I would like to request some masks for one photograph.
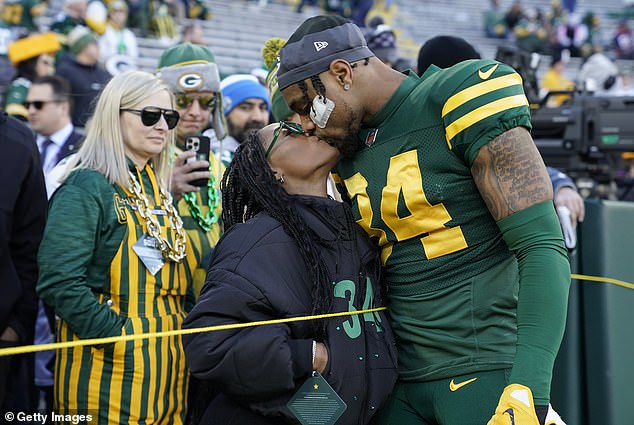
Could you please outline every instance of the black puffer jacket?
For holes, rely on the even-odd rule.
[[[184,327],[188,328],[311,315],[312,308],[311,281],[296,244],[277,221],[268,215],[262,213],[245,223],[235,226],[225,234],[215,249],[198,303],[186,319]],[[230,404],[242,406],[277,423],[298,423],[285,405],[312,372],[312,340],[316,337],[308,320],[288,323],[190,335],[183,338],[188,364],[194,376],[213,385],[222,395]],[[329,363],[323,375],[348,406],[336,424],[366,424],[382,405],[391,391],[397,376],[394,338],[385,315],[381,312],[328,319],[326,344],[329,352]],[[297,196],[292,198],[305,221],[322,239],[319,245],[331,276],[334,299],[333,311],[354,311],[382,305],[378,252],[365,233],[348,219],[343,204],[324,198]]]

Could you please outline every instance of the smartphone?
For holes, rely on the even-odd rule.
[[[186,150],[196,151],[196,156],[189,159],[188,161],[201,160],[209,161],[210,151],[210,138],[206,136],[191,136],[186,138],[185,143]],[[203,187],[207,186],[208,179],[198,179],[190,182],[193,186]],[[208,171],[207,167],[193,170],[194,171]]]

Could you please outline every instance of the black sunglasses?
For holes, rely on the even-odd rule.
[[[162,114],[165,119],[167,125],[170,130],[177,126],[180,116],[177,111],[170,109],[165,109],[149,106],[140,110],[134,109],[121,109],[121,111],[134,113],[140,115],[142,123],[146,126],[152,126],[159,122]]]
[[[294,122],[284,121],[280,121],[279,126],[274,132],[274,136],[265,153],[265,157],[269,157],[268,156],[270,152],[277,140],[280,134],[282,129],[287,129],[290,133],[295,134],[303,134],[304,132],[301,124]]]
[[[184,94],[176,94],[176,106],[181,109],[185,109],[190,107],[196,99],[198,100],[200,107],[206,110],[215,109],[217,102],[217,97],[213,95],[209,96],[203,96],[195,97],[190,95]]]
[[[59,103],[63,101],[61,100],[38,100],[36,101],[28,101],[24,102],[24,105],[27,110],[30,109],[31,104],[36,110],[41,110],[44,106],[45,104],[50,103]]]

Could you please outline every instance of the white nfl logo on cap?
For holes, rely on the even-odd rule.
[[[328,42],[322,41],[316,41],[318,42],[314,42],[314,47],[315,47],[317,52],[327,47],[328,46]]]

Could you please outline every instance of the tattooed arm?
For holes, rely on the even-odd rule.
[[[496,221],[509,248],[517,257],[519,270],[519,291],[517,305],[517,349],[509,383],[520,384],[531,389],[536,406],[548,406],[552,369],[565,326],[570,269],[561,231],[552,200],[553,196],[552,186],[544,163],[528,131],[522,127],[516,127],[500,135],[481,148],[472,167],[472,176],[491,214]]]
[[[472,168],[472,174],[476,184],[489,210],[496,221],[528,207],[553,198],[552,186],[544,163],[528,131],[523,127],[516,127],[502,134],[480,149]]]

